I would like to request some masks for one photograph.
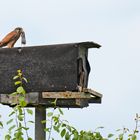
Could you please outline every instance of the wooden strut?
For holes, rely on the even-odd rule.
[[[99,93],[93,90],[89,89],[84,89],[83,92],[73,92],[69,91],[61,92],[42,92],[42,98],[46,98],[51,99],[51,98],[64,99],[89,99],[93,97],[94,95],[94,97],[98,97],[102,98],[102,94]]]
[[[80,98],[84,99],[85,97],[85,99],[90,98],[90,94],[88,94],[81,92],[72,92],[66,91],[68,92],[43,92],[42,94],[42,98],[47,98],[52,99],[50,98],[54,99],[52,98],[63,99],[80,99]]]
[[[46,133],[44,129],[46,128],[46,125],[41,123],[41,121],[46,120],[46,108],[41,106],[37,106],[39,107],[35,107],[35,140],[46,140]]]

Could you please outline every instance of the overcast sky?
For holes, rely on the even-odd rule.
[[[104,130],[106,133],[115,131],[116,129],[124,127],[134,128],[134,118],[136,113],[140,113],[139,105],[140,107],[140,66],[139,64],[140,56],[140,1],[138,0],[65,0],[25,0],[21,1],[17,0],[1,0],[0,17],[0,39],[11,30],[18,26],[23,27],[26,33],[27,41],[27,46],[33,45],[61,43],[67,43],[85,41],[93,41],[102,45],[102,48],[98,49],[89,49],[89,60],[92,68],[89,81],[89,88],[93,89],[103,94],[102,104],[98,105],[94,104],[84,109],[73,109],[65,110],[65,118],[78,129],[94,130],[97,126],[105,126]],[[9,107],[1,106],[0,114],[4,116],[7,115],[5,110],[9,111]],[[21,45],[20,44],[19,40],[16,45],[17,46]]]

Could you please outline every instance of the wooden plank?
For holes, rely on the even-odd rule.
[[[19,96],[18,95],[14,96],[16,95],[2,94],[0,94],[0,103],[6,104],[10,104],[17,103]],[[32,104],[38,104],[39,99],[38,101],[39,97],[39,92],[34,92],[26,94],[26,102]]]
[[[65,99],[80,99],[81,98],[83,99],[86,98],[84,99],[91,98],[89,93],[79,92],[73,92],[67,91],[65,92],[42,92],[42,98],[46,98],[50,99],[50,98]]]
[[[92,96],[96,96],[102,98],[102,94],[101,94],[98,92],[94,90],[90,89],[84,88],[83,92],[86,93],[90,93]]]

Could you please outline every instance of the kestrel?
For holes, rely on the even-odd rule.
[[[6,47],[11,48],[15,47],[14,46],[14,45],[21,35],[21,42],[22,44],[26,44],[26,41],[25,34],[22,28],[20,27],[18,27],[16,28],[11,32],[4,37],[0,42],[0,47],[8,46]]]

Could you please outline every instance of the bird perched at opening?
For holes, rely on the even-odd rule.
[[[26,44],[26,42],[25,33],[21,27],[18,27],[16,28],[11,32],[6,35],[0,42],[0,47],[8,46],[6,47],[11,48],[15,47],[14,46],[14,45],[21,35],[21,44]]]

